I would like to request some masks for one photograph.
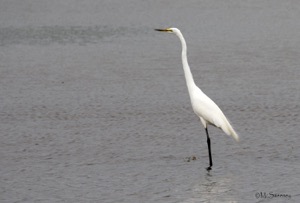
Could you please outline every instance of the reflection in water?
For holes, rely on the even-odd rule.
[[[229,177],[225,177],[213,176],[209,173],[208,172],[205,178],[205,181],[197,184],[193,187],[193,197],[190,198],[183,201],[184,203],[195,202],[218,202],[235,203],[237,202],[232,190],[233,186],[233,179]]]

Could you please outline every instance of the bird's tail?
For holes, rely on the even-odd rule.
[[[227,128],[225,129],[223,129],[226,134],[233,137],[237,142],[239,141],[239,137],[238,135],[233,128],[228,120],[226,120],[226,121]]]

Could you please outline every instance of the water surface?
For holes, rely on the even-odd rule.
[[[181,202],[299,202],[300,153],[299,148],[300,52],[299,3],[292,1],[238,1],[231,2],[215,1],[178,1],[154,3],[129,0],[119,2],[103,1],[54,1],[48,2],[27,0],[22,2],[14,1],[2,1],[0,9],[0,99],[1,134],[0,149],[0,202]],[[207,172],[208,159],[205,132],[191,108],[180,60],[180,44],[176,36],[155,32],[153,28],[162,28],[170,26],[180,28],[187,40],[190,64],[196,82],[201,89],[217,103],[227,116],[241,137],[241,142],[237,143],[218,129],[210,127],[214,165],[212,171]],[[195,156],[197,160],[187,161],[190,156]],[[284,197],[275,197],[271,194],[288,195]]]

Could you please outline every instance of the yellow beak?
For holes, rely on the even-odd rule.
[[[174,32],[169,28],[165,29],[155,29],[156,31],[165,32]]]

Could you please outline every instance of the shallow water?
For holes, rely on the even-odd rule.
[[[0,116],[1,120],[0,163],[0,202],[166,202],[299,202],[300,153],[299,148],[300,52],[299,3],[294,1],[234,1],[178,1],[155,3],[128,0],[119,2],[105,1],[51,1],[47,2],[28,0],[22,1],[2,1],[0,9]],[[214,167],[212,171],[207,172],[208,159],[205,132],[191,108],[180,60],[180,44],[177,38],[169,34],[155,32],[152,28],[161,28],[175,26],[181,29],[187,41],[191,68],[197,85],[219,105],[240,135],[241,140],[238,144],[218,129],[210,127]],[[196,160],[187,161],[190,156],[195,156]]]

